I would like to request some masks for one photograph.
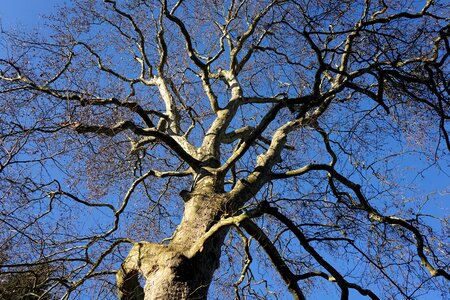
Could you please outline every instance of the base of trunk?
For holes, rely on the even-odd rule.
[[[150,300],[157,299],[172,300],[195,299],[206,299],[208,291],[214,272],[219,266],[221,250],[228,228],[222,228],[216,231],[207,239],[203,241],[202,237],[220,218],[225,213],[229,213],[227,206],[228,199],[223,194],[213,193],[208,189],[204,190],[197,189],[197,193],[191,193],[185,200],[185,208],[182,220],[169,245],[162,245],[143,242],[135,244],[117,275],[117,282],[119,289],[119,295],[122,300]],[[146,281],[144,289],[139,286],[138,274],[142,274]],[[199,243],[204,243],[198,247],[193,247]]]
[[[172,247],[142,242],[135,245],[117,275],[117,281],[119,288],[119,297],[123,300],[151,300],[158,299],[170,300],[193,299],[206,299],[213,276],[214,272],[219,266],[221,245],[225,236],[224,232],[220,233],[205,244],[201,252],[199,252],[193,257],[189,258]],[[138,278],[138,273],[142,274],[146,281],[144,289],[140,286]]]

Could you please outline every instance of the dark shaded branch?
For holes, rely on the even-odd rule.
[[[171,21],[177,25],[181,32],[185,40],[186,46],[187,51],[190,58],[200,69],[205,70],[206,66],[206,64],[201,61],[196,54],[196,52],[194,48],[193,47],[191,37],[186,27],[182,21],[177,17],[172,14],[168,9],[167,4],[167,0],[163,0],[163,12],[166,17]]]
[[[321,277],[329,281],[334,282],[336,281],[336,279],[328,274],[324,272],[318,271],[314,271],[316,272],[309,272],[302,274],[297,275],[295,276],[297,280],[303,280],[315,277]],[[360,294],[364,296],[368,296],[372,299],[379,300],[378,296],[371,291],[372,290],[365,289],[358,285],[353,283],[347,282],[348,287],[357,290]]]
[[[355,91],[366,95],[369,97],[381,106],[386,112],[388,115],[390,112],[389,108],[386,104],[383,99],[383,83],[384,79],[379,79],[378,88],[378,93],[373,92],[366,88],[360,86],[354,83],[349,81],[345,82],[345,86],[346,86]],[[381,74],[380,77],[382,78]]]
[[[113,136],[121,132],[126,130],[130,130],[134,133],[141,136],[146,136],[153,137],[165,143],[170,148],[183,160],[187,163],[196,171],[200,171],[200,161],[199,161],[184,150],[182,146],[173,138],[169,135],[165,133],[159,131],[153,128],[146,128],[146,129],[139,127],[131,121],[122,121],[110,127],[106,126],[96,125],[86,125],[79,123],[72,124],[75,130],[80,133],[89,133],[104,134],[108,136]]]
[[[298,279],[292,272],[286,264],[284,260],[276,248],[267,236],[253,221],[247,219],[240,224],[245,230],[248,234],[255,238],[267,254],[280,275],[286,284],[289,290],[296,299],[306,299],[297,283]]]
[[[409,222],[408,221],[398,217],[389,216],[385,216],[380,213],[373,207],[369,203],[361,191],[361,186],[353,182],[335,170],[332,166],[323,164],[311,164],[302,168],[284,173],[272,174],[272,178],[276,179],[293,177],[294,176],[299,176],[313,170],[323,170],[329,172],[330,175],[352,190],[359,200],[360,204],[357,208],[365,210],[368,214],[370,219],[377,222],[390,224],[391,225],[398,225],[410,231],[414,236],[416,240],[416,245],[417,253],[422,263],[427,269],[432,276],[441,276],[450,281],[450,274],[443,269],[435,269],[430,263],[424,252],[425,246],[425,242],[424,238],[418,229]]]
[[[109,3],[113,5],[113,7],[114,11],[120,15],[128,20],[139,37],[139,41],[137,45],[146,64],[149,69],[149,75],[152,76],[152,66],[147,56],[146,51],[146,41],[143,33],[136,23],[133,17],[129,14],[119,9],[115,0],[103,0],[105,3]]]
[[[373,299],[380,300],[373,292],[363,289],[355,284],[351,284],[347,282],[341,274],[329,263],[311,246],[308,240],[301,230],[288,218],[282,214],[275,207],[270,207],[267,202],[262,208],[264,212],[274,217],[290,229],[298,239],[303,248],[323,267],[331,274],[333,278],[326,278],[331,281],[335,280],[341,289],[341,299],[344,300],[349,298],[349,293],[348,288],[356,288],[359,292],[363,292],[363,295],[368,295]]]

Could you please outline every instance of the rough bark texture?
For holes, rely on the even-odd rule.
[[[208,189],[198,187],[194,192],[190,193],[186,199],[184,215],[182,221],[178,227],[169,245],[164,245],[142,242],[136,244],[132,249],[117,276],[119,287],[119,298],[127,300],[150,299],[206,299],[208,291],[214,272],[219,266],[221,247],[227,232],[227,228],[221,228],[199,246],[199,241],[226,210],[228,199],[221,194],[213,193]],[[139,286],[138,277],[139,272],[144,278],[146,282],[144,289]]]

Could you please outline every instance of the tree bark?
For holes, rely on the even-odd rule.
[[[167,300],[196,299],[206,299],[208,291],[214,272],[219,266],[222,245],[227,232],[227,228],[222,228],[216,232],[195,251],[191,251],[198,243],[202,236],[219,220],[222,215],[227,213],[227,205],[229,201],[225,194],[211,193],[210,189],[198,188],[185,198],[185,209],[183,218],[174,235],[170,244],[165,245],[143,242],[138,243],[132,248],[117,275],[117,283],[119,290],[119,297],[123,300],[143,300],[163,299]],[[146,282],[143,289],[139,286],[138,274],[142,275]]]

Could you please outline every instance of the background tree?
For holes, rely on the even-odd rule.
[[[52,267],[48,265],[41,265],[39,266],[33,266],[30,268],[23,267],[20,272],[17,267],[12,273],[1,272],[0,277],[0,300],[33,300],[40,299],[49,300],[58,299],[47,292],[49,288],[48,283],[53,271]],[[8,261],[10,256],[14,254],[11,251],[11,246],[4,243],[0,249],[0,265],[2,265]]]
[[[61,266],[46,281],[44,292],[64,298],[113,298],[117,290],[121,299],[204,299],[208,293],[225,298],[316,298],[324,289],[334,298],[346,299],[358,293],[372,299],[411,299],[425,294],[444,297],[449,293],[448,219],[441,203],[446,191],[424,186],[421,179],[432,173],[431,181],[448,180],[449,58],[450,4],[446,1],[281,1],[226,1],[76,0],[48,19],[48,27],[37,34],[3,32],[5,55],[0,61],[0,164],[2,243],[12,245],[14,254],[2,263],[0,271],[21,276],[22,267]]]

